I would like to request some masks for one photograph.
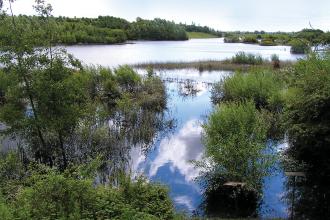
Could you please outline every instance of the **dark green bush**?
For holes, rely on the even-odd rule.
[[[160,185],[152,183],[147,183],[145,179],[140,177],[133,181],[128,177],[122,174],[116,187],[109,185],[100,185],[96,186],[91,179],[95,171],[92,167],[91,173],[87,174],[88,167],[77,168],[79,169],[72,168],[61,173],[58,171],[45,166],[35,164],[30,166],[27,172],[22,175],[22,170],[10,169],[12,162],[15,157],[16,153],[11,153],[0,158],[1,183],[0,194],[0,219],[90,219],[174,219],[174,213],[173,205],[168,194],[168,189]],[[17,189],[9,191],[13,185],[18,185]],[[20,161],[15,159],[18,167],[22,166]],[[3,196],[4,190],[7,195]]]
[[[301,39],[295,39],[291,41],[290,40],[289,45],[291,45],[291,53],[298,54],[304,54],[309,52],[311,48],[310,49],[309,42],[307,40]]]
[[[294,69],[293,80],[290,92],[287,101],[285,115],[287,125],[289,133],[289,138],[292,144],[292,149],[297,159],[305,161],[316,170],[320,167],[318,173],[326,176],[326,173],[330,173],[329,159],[328,155],[330,151],[329,145],[330,123],[330,115],[329,111],[330,103],[330,56],[326,55],[325,57],[313,55],[306,60],[300,60]]]

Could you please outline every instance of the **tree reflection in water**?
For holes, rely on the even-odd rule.
[[[307,171],[305,174],[307,176],[294,176],[289,178],[286,185],[287,191],[285,195],[285,198],[288,204],[289,209],[290,213],[290,219],[328,219],[330,215],[330,191],[329,184],[330,176],[327,177],[327,180],[316,172]]]

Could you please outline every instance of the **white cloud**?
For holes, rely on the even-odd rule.
[[[157,174],[158,169],[168,163],[172,172],[173,172],[177,169],[185,178],[186,181],[191,181],[198,176],[199,172],[190,161],[193,160],[198,160],[202,158],[203,152],[203,146],[201,142],[201,136],[202,128],[198,120],[192,120],[188,121],[178,133],[172,136],[161,141],[158,151],[157,156],[153,161],[150,168],[149,175],[151,178]]]
[[[189,209],[191,211],[195,210],[194,209],[193,203],[191,199],[192,198],[190,198],[187,196],[176,196],[178,197],[174,197],[174,202],[177,204],[183,205],[187,207],[187,209]]]

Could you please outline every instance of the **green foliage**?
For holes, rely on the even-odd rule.
[[[123,91],[132,91],[138,86],[141,81],[141,77],[131,68],[128,66],[122,66],[115,70],[115,77],[120,86],[125,90]]]
[[[264,62],[261,56],[260,55],[248,54],[244,53],[246,52],[238,52],[233,58],[232,56],[231,62],[235,64],[245,64],[256,65],[260,65]]]
[[[130,27],[128,31],[128,35],[130,39],[154,40],[187,40],[188,38],[187,34],[184,28],[179,25],[175,24],[174,22],[170,22],[162,19],[157,18],[153,20],[146,20],[139,18],[137,18],[135,22],[131,23]]]
[[[227,34],[224,39],[224,42],[227,43],[239,43],[240,41],[239,37],[235,35],[229,35]]]
[[[208,33],[200,32],[187,32],[189,40],[190,39],[201,39],[212,38],[216,38],[219,36]]]
[[[301,39],[293,39],[295,40],[291,40],[289,43],[291,46],[291,53],[298,54],[304,54],[309,52],[310,50],[309,42],[307,40]]]
[[[274,41],[273,39],[269,38],[264,38],[260,41],[260,45],[263,46],[273,46],[277,45]]]
[[[313,55],[306,60],[300,60],[294,69],[292,85],[290,96],[288,96],[285,115],[286,120],[289,133],[290,142],[292,143],[292,149],[295,156],[298,160],[302,160],[314,167],[323,167],[317,171],[319,175],[330,172],[329,161],[327,155],[329,151],[329,124],[330,116],[328,111],[330,103],[330,56],[325,54],[325,57]]]
[[[304,29],[296,33],[280,32],[275,32],[267,33],[263,31],[247,32],[229,32],[225,33],[224,43],[259,43],[259,45],[264,46],[288,45],[296,44],[295,41],[299,41],[309,44],[309,46],[328,46],[330,41],[329,40],[329,32],[324,32],[318,29]],[[310,49],[305,47],[303,50],[297,50],[301,53],[305,53],[304,49]]]
[[[109,16],[100,16],[97,18],[82,18],[52,17],[47,17],[47,22],[52,24],[52,40],[54,44],[111,44],[122,43],[128,40],[187,40],[187,34],[183,27],[175,23],[160,19],[155,19],[150,21],[141,19],[136,22],[131,23],[123,19]],[[27,33],[33,33],[40,36],[35,39],[40,39],[41,36],[48,37],[44,30],[35,30],[34,26],[42,26],[45,20],[42,16],[31,16],[21,15],[15,17],[17,24],[24,24],[26,30],[31,30]],[[11,25],[11,18],[6,15],[0,28],[0,37],[9,39],[4,26]]]
[[[258,43],[257,36],[255,35],[245,35],[242,40],[243,43],[247,43],[254,44]]]
[[[296,38],[301,39],[303,39],[313,44],[313,45],[317,44],[320,38],[324,33],[322,30],[318,29],[303,29],[296,34]]]
[[[262,177],[268,174],[268,170],[272,161],[271,156],[265,154],[267,136],[266,135],[269,126],[259,111],[255,109],[254,102],[249,101],[238,103],[224,103],[217,107],[215,111],[210,115],[207,124],[204,126],[205,134],[206,156],[210,158],[215,165],[216,174],[224,178],[228,181],[246,182],[251,187],[255,189],[260,189],[260,182]]]
[[[58,171],[45,166],[31,164],[27,172],[23,176],[19,176],[22,170],[11,170],[12,175],[21,178],[3,178],[1,175],[2,186],[6,186],[6,188],[1,187],[0,196],[0,215],[1,219],[142,219],[173,219],[174,215],[174,209],[166,188],[160,185],[146,182],[144,178],[140,177],[132,181],[130,177],[122,175],[116,188],[110,185],[101,185],[95,186],[92,180],[80,173],[80,168],[72,168],[63,172]],[[11,197],[8,199],[2,196],[2,191],[6,191],[13,184],[19,185],[19,190],[12,192]],[[17,154],[11,153],[0,158],[0,164],[9,164]],[[1,165],[0,170],[10,170]],[[18,166],[22,166],[21,161],[16,161]]]
[[[279,112],[283,107],[283,102],[282,93],[283,83],[272,71],[262,70],[261,71],[257,70],[258,71],[251,71],[247,73],[241,73],[237,72],[231,77],[226,79],[221,82],[217,83],[214,87],[212,93],[212,97],[213,101],[217,103],[223,101],[233,101],[235,102],[249,100],[254,100],[255,105],[258,109],[262,108],[271,110],[275,112]]]
[[[205,36],[205,34],[208,34],[208,36],[212,36],[214,37],[218,36],[218,37],[222,36],[222,32],[209,28],[211,27],[204,26],[200,26],[193,23],[189,25],[180,23],[180,26],[182,26],[188,34],[189,36],[189,32],[191,33],[198,34],[198,36],[202,36],[201,35]],[[189,38],[191,38],[190,36]]]
[[[273,54],[271,55],[271,59],[273,66],[273,68],[276,69],[280,68],[280,60],[278,55],[277,54]]]
[[[6,203],[4,199],[1,194],[0,192],[0,219],[5,220],[10,220],[14,219],[13,215],[12,210]]]

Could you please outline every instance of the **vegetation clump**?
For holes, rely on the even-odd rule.
[[[261,65],[264,61],[262,57],[260,55],[248,54],[244,52],[238,52],[231,60],[231,62],[235,64],[242,64],[257,65]]]
[[[258,42],[257,37],[254,35],[245,35],[242,39],[242,43],[257,44]]]
[[[224,42],[227,43],[239,43],[240,41],[239,37],[235,35],[226,35],[224,38]]]
[[[248,100],[240,102],[230,102],[219,104],[209,117],[207,122],[204,126],[204,138],[206,150],[205,155],[206,159],[197,163],[205,169],[202,178],[206,189],[205,194],[204,209],[209,216],[215,215],[223,217],[255,217],[262,186],[262,178],[270,174],[270,169],[274,160],[274,155],[266,153],[268,148],[267,144],[267,135],[269,124],[260,111],[256,109],[253,101]],[[229,183],[238,183],[238,186],[233,186]],[[220,204],[222,205],[220,209],[218,208]],[[226,198],[226,202],[222,201]]]
[[[226,79],[214,85],[212,92],[212,100],[216,103],[220,103],[226,101],[232,101],[236,102],[249,100],[253,100],[257,109],[281,109],[284,100],[281,100],[281,89],[283,88],[283,84],[272,71],[257,71],[251,71],[248,73],[242,73],[236,72],[233,76]]]
[[[295,39],[291,41],[290,40],[291,49],[291,53],[298,54],[304,54],[309,52],[310,51],[310,47],[308,41],[306,40],[299,39]]]
[[[102,185],[94,186],[93,181],[95,173],[94,166],[86,165],[78,167],[72,167],[62,172],[42,165],[32,164],[27,168],[27,172],[22,172],[22,167],[24,167],[16,153],[12,152],[5,156],[1,155],[0,164],[0,173],[2,174],[0,178],[1,189],[0,194],[0,207],[2,219],[112,219],[174,219],[174,213],[173,205],[168,195],[168,190],[162,186],[157,184],[147,183],[141,176],[134,181],[122,174],[116,185]]]

